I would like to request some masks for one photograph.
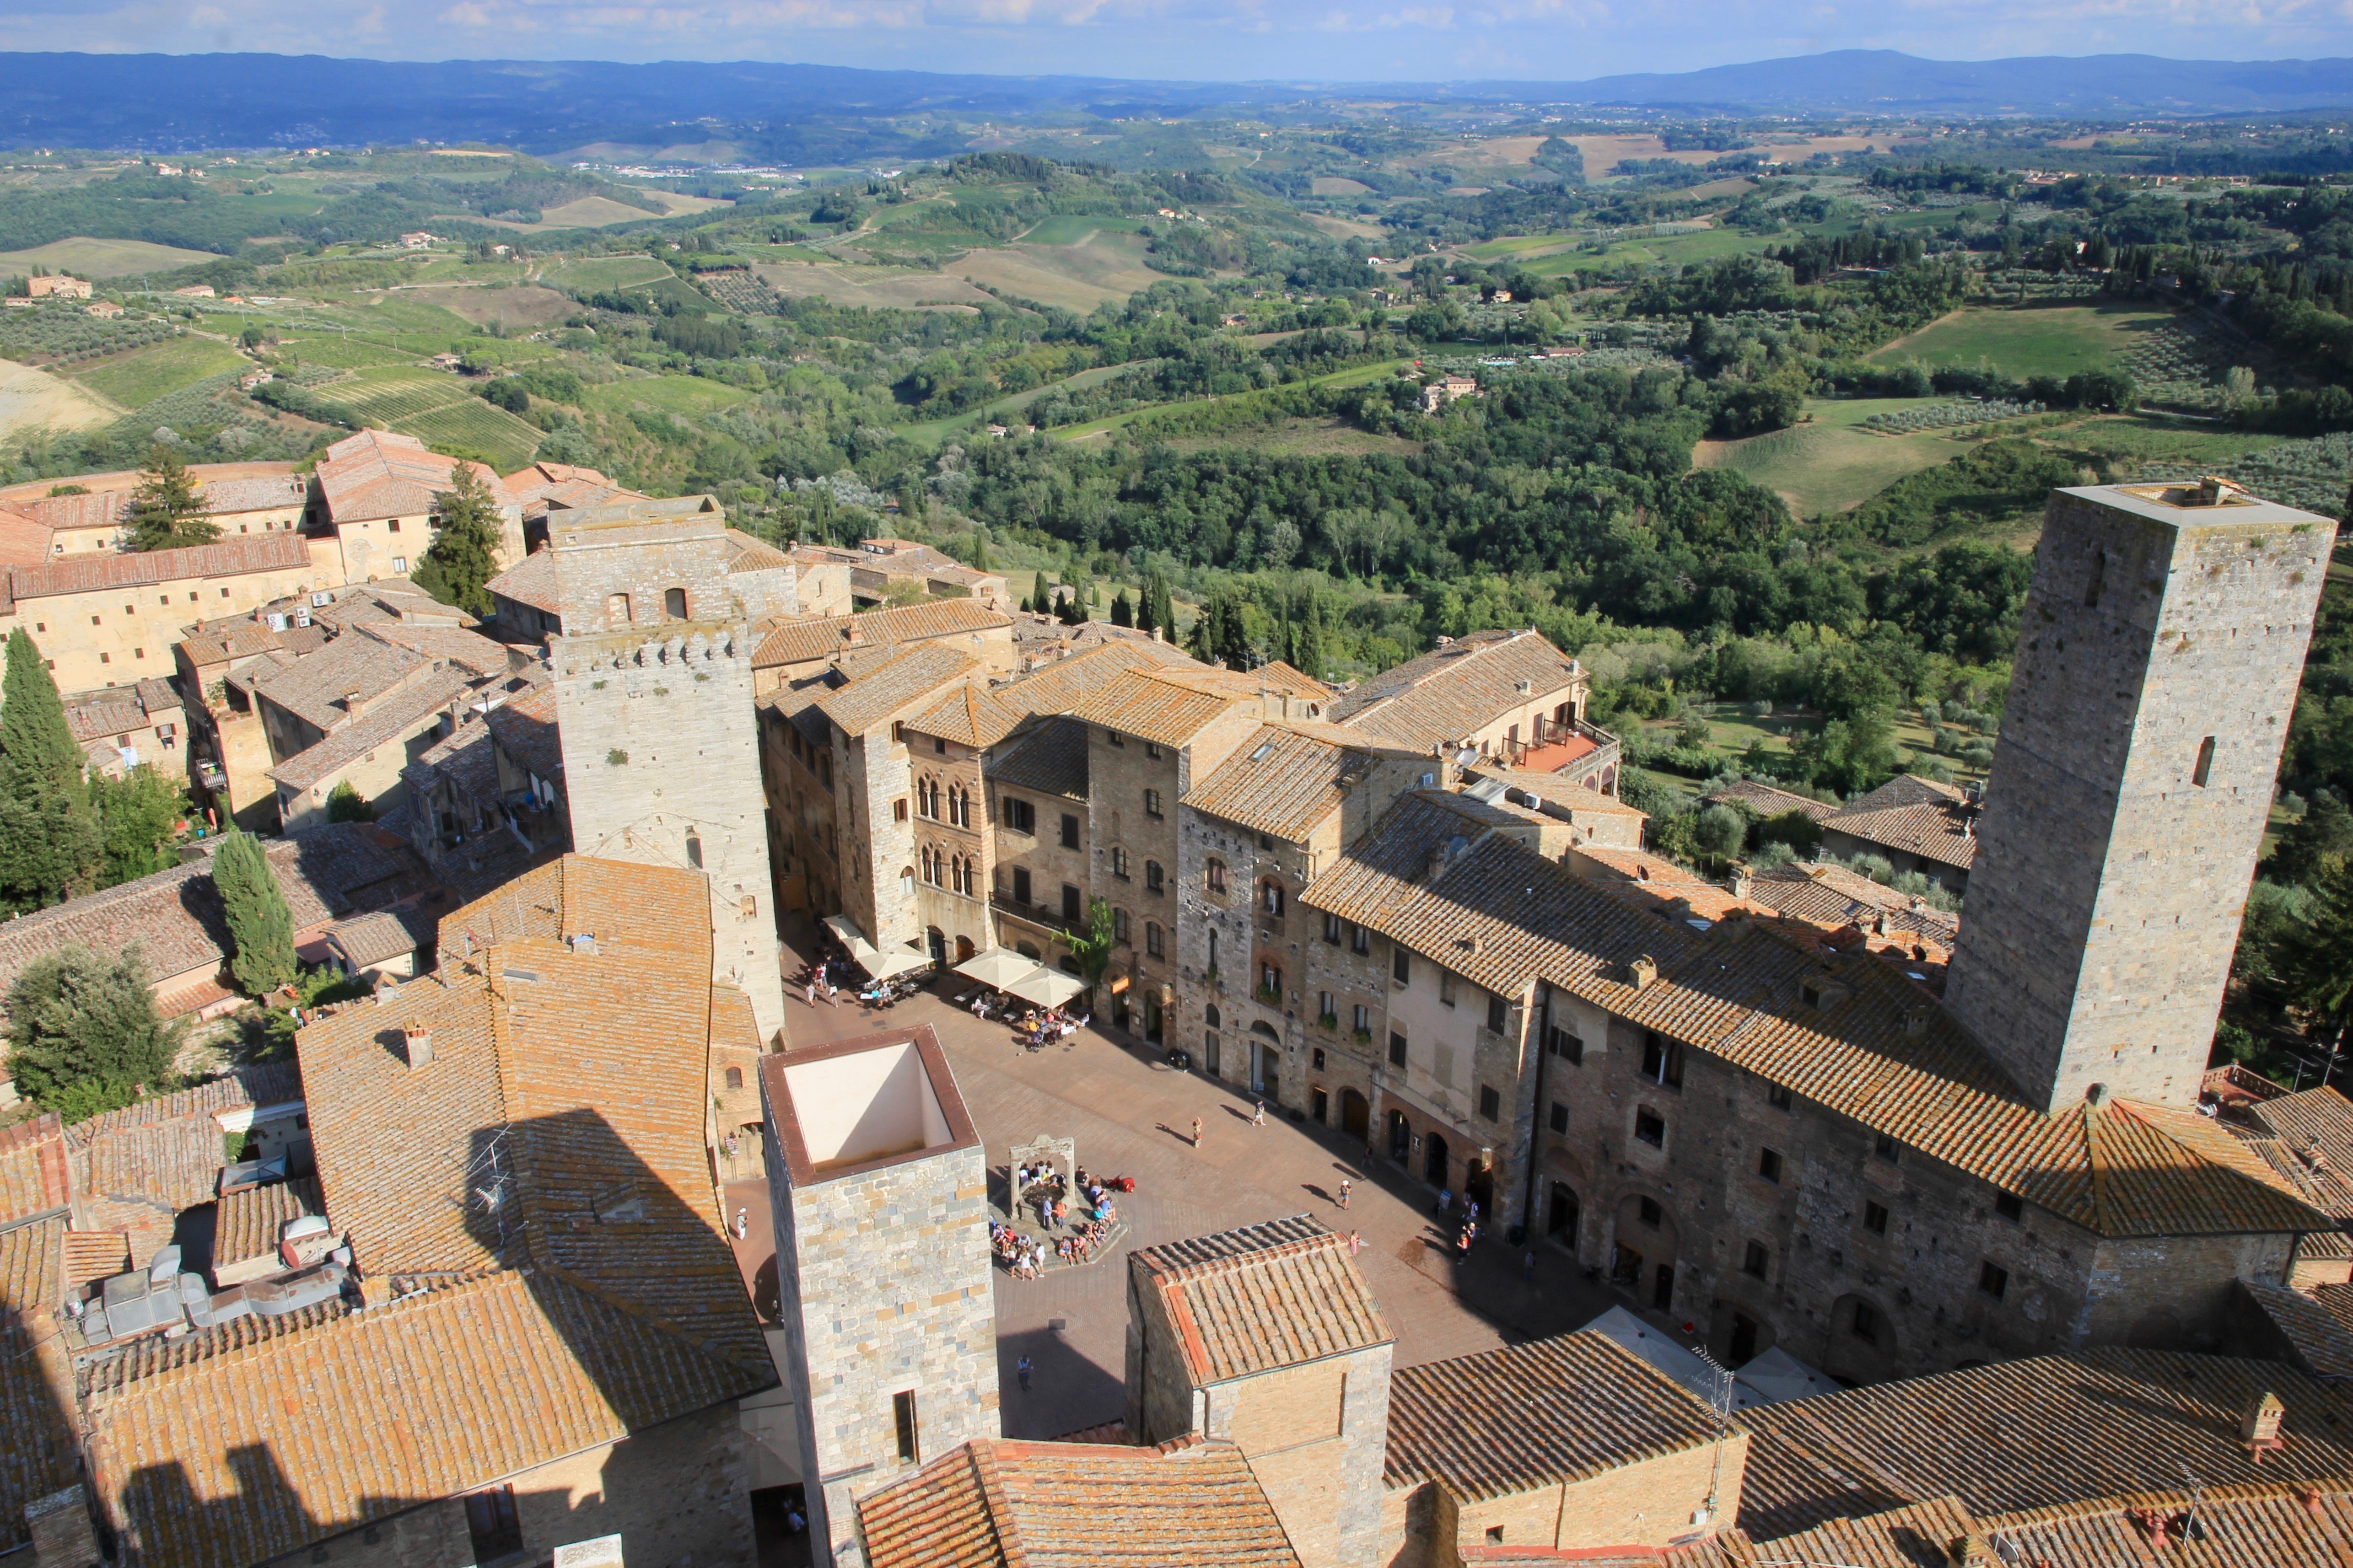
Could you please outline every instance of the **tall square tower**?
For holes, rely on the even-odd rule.
[[[2262,500],[2211,479],[2201,484],[2090,487],[2052,492],[2039,549],[1945,1003],[2037,1105],[2053,1111],[2081,1100],[2094,1083],[2121,1097],[2172,1106],[2196,1103],[2336,530],[2328,519]]]
[[[786,1382],[799,1425],[816,1564],[857,1568],[864,1563],[855,1501],[969,1439],[1002,1436],[985,1154],[934,1031],[923,1026],[796,1050],[764,1059],[761,1073]]]
[[[584,855],[701,871],[710,888],[714,976],[746,992],[764,1040],[783,1029],[784,1006],[751,666],[754,644],[729,578],[723,513],[703,497],[582,509],[564,513],[550,539],[562,625],[575,631],[549,638],[574,849]]]

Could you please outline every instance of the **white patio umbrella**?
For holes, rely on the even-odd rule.
[[[955,972],[993,988],[1001,990],[1010,982],[1039,968],[1038,961],[1002,947],[992,947],[955,966]]]
[[[855,924],[843,915],[826,916],[824,922],[842,942],[852,958],[862,965],[878,954],[879,950],[867,941]]]
[[[1000,988],[1010,994],[1043,1006],[1060,1006],[1087,987],[1079,979],[1039,963],[1028,973],[1017,977]]]
[[[909,971],[927,966],[931,961],[928,954],[905,948],[872,951],[871,956],[860,959],[862,967],[877,981],[886,980]]]

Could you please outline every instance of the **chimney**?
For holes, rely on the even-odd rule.
[[[854,647],[861,645],[863,640],[862,629],[856,619],[852,616],[843,632],[843,640],[846,645]]]
[[[1918,1037],[1926,1035],[1932,1017],[1932,1009],[1925,1005],[1915,1005],[1906,1008],[1904,1015],[1905,1031],[1907,1037]]]
[[[348,715],[356,713],[362,700],[362,692],[356,689],[345,691],[341,700],[341,703]]]
[[[411,1071],[420,1070],[429,1065],[433,1058],[433,1044],[430,1027],[419,1020],[404,1026],[403,1035],[406,1058]]]
[[[1655,959],[1648,954],[1632,959],[1628,966],[1628,983],[1639,993],[1646,990],[1658,980],[1658,968]]]
[[[2240,1441],[2246,1446],[2259,1464],[2263,1452],[2279,1448],[2285,1445],[2280,1430],[2284,1412],[2284,1405],[2275,1393],[2266,1390],[2251,1402],[2242,1412],[2239,1428]]]
[[[2226,481],[2217,476],[2208,475],[2201,478],[2199,485],[2198,504],[2205,506],[2215,506],[2221,504],[2227,486]]]
[[[1745,867],[1735,870],[1730,879],[1730,892],[1734,898],[1743,900],[1748,899],[1752,884],[1748,871]]]
[[[34,1551],[33,1568],[94,1568],[101,1561],[85,1488],[78,1483],[25,1504],[22,1511]]]

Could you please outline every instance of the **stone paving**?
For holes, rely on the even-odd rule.
[[[1168,1066],[1160,1054],[1117,1032],[1091,1028],[1038,1052],[1026,1051],[1002,1025],[984,1023],[945,1000],[969,988],[955,975],[888,1010],[868,1009],[845,992],[837,1006],[788,992],[786,1028],[789,1045],[809,1045],[886,1028],[930,1023],[937,1031],[984,1142],[993,1186],[1001,1190],[1009,1146],[1042,1134],[1076,1139],[1076,1160],[1095,1174],[1134,1176],[1137,1189],[1119,1201],[1128,1230],[1112,1255],[1092,1267],[1053,1269],[1033,1282],[995,1274],[1006,1436],[1040,1439],[1122,1417],[1127,1250],[1303,1212],[1362,1238],[1358,1260],[1396,1336],[1398,1366],[1441,1359],[1572,1330],[1625,1297],[1586,1281],[1567,1254],[1537,1246],[1532,1280],[1524,1279],[1525,1248],[1484,1239],[1460,1263],[1452,1255],[1453,1226],[1437,1223],[1434,1191],[1384,1162],[1367,1173],[1361,1147],[1325,1127],[1293,1124],[1273,1106],[1263,1128],[1251,1125],[1252,1100],[1231,1086]],[[1013,1373],[1024,1354],[1035,1363],[1030,1390],[1022,1392]],[[1355,1179],[1350,1209],[1337,1207],[1338,1182]],[[1190,1124],[1197,1116],[1205,1127],[1200,1148],[1191,1147]],[[766,1242],[764,1226],[744,1251],[757,1254]],[[744,1257],[747,1278],[765,1259]]]

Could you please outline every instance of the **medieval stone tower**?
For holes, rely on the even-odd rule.
[[[2267,814],[2336,526],[2327,519],[2270,503],[2210,480],[2201,485],[2094,487],[2054,491],[2048,505],[1946,1002],[2034,1103],[2054,1112],[2082,1100],[2095,1083],[2122,1097],[2179,1107],[2195,1104]]]
[[[783,1028],[784,1011],[753,693],[752,643],[728,579],[723,518],[706,497],[676,501],[627,503],[564,513],[550,538],[563,625],[575,631],[550,639],[574,848],[582,854],[701,870],[711,886],[714,976],[746,991],[765,1039]]]

